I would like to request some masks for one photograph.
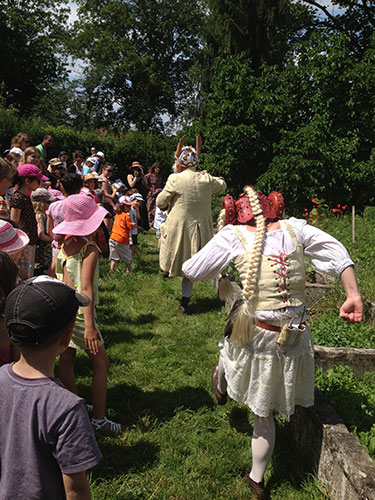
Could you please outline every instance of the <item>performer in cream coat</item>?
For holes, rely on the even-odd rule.
[[[161,226],[160,251],[160,268],[171,277],[182,276],[182,264],[203,247],[214,236],[211,209],[211,199],[213,194],[225,191],[226,184],[223,178],[211,176],[207,171],[199,172],[195,171],[199,161],[200,149],[200,137],[197,136],[197,150],[188,146],[183,147],[184,138],[180,141],[176,153],[176,167],[178,173],[170,175],[163,190],[156,199],[156,205],[162,210],[168,210],[168,215],[165,224]],[[181,312],[186,312],[192,289],[192,282],[186,278],[183,278],[182,287],[182,297],[180,305]]]
[[[264,474],[272,455],[275,441],[274,410],[287,416],[293,415],[296,405],[308,407],[314,404],[314,355],[310,329],[306,324],[304,255],[309,256],[318,270],[341,278],[347,297],[340,309],[340,317],[350,323],[360,322],[362,318],[362,302],[356,281],[352,262],[345,248],[335,238],[302,220],[294,219],[280,220],[282,213],[273,210],[268,198],[247,185],[244,195],[228,210],[222,210],[220,220],[231,218],[232,222],[221,229],[200,252],[183,264],[183,274],[192,281],[214,279],[233,260],[243,285],[242,290],[227,279],[222,280],[227,292],[231,290],[235,292],[234,303],[221,345],[219,364],[215,365],[212,374],[212,383],[217,404],[226,404],[228,394],[234,400],[248,405],[254,414],[254,426],[252,444],[252,470],[245,475],[245,480],[258,500],[267,499],[267,493],[264,484]]]

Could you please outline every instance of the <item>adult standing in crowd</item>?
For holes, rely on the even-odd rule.
[[[189,146],[183,147],[185,136],[180,140],[176,153],[176,162],[177,174],[171,174],[163,190],[156,199],[156,205],[162,210],[168,210],[168,216],[166,222],[161,228],[160,263],[161,269],[171,277],[182,276],[182,264],[201,249],[213,236],[213,226],[211,210],[211,199],[213,194],[223,192],[226,188],[226,183],[222,177],[214,177],[205,171],[201,172],[195,172],[199,162],[201,140],[199,135],[196,140],[196,149]],[[183,277],[182,286],[182,296],[179,309],[186,314],[193,284],[188,278]]]
[[[156,207],[155,202],[156,201],[155,192],[162,187],[163,182],[161,172],[160,164],[156,161],[151,167],[145,177],[147,184],[148,189],[147,198],[147,206],[149,226],[153,227]]]
[[[76,150],[73,154],[73,164],[68,167],[68,172],[73,173],[75,173],[79,175],[82,175],[82,170],[84,162],[84,155],[82,151],[80,150]]]
[[[48,134],[43,137],[42,143],[36,146],[36,147],[40,152],[40,158],[43,162],[47,163],[47,149],[53,145],[54,139],[52,135]]]

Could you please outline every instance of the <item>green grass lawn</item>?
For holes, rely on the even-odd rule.
[[[191,315],[182,315],[178,312],[181,278],[163,280],[159,271],[155,234],[140,236],[140,247],[130,276],[126,276],[122,265],[110,276],[108,261],[101,260],[100,302],[98,318],[111,362],[108,389],[108,416],[126,425],[126,431],[118,436],[96,435],[103,454],[102,462],[89,474],[94,500],[105,499],[144,500],[244,500],[252,497],[241,476],[243,472],[251,467],[251,444],[252,424],[251,413],[247,407],[230,401],[225,407],[215,407],[211,387],[211,371],[218,358],[218,345],[225,323],[225,311],[217,297],[212,283],[201,283],[194,286],[190,309]],[[276,448],[272,462],[266,473],[266,483],[270,487],[272,500],[317,500],[328,498],[317,484],[313,476],[304,470],[301,459],[297,456],[286,424],[278,418]],[[79,392],[90,402],[91,367],[87,357],[82,352],[77,359],[76,369]]]

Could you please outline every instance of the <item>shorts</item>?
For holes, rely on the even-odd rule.
[[[130,237],[130,245],[137,245],[138,243],[138,234],[131,234]]]
[[[126,245],[118,242],[110,238],[109,242],[110,256],[110,260],[116,261],[123,260],[126,264],[130,264],[132,261],[132,254],[129,245]]]

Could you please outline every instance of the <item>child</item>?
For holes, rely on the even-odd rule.
[[[109,243],[110,251],[110,262],[111,260],[110,268],[111,272],[114,271],[117,262],[123,260],[126,264],[126,274],[130,274],[131,270],[132,254],[129,244],[130,231],[135,228],[131,220],[129,215],[132,205],[131,197],[123,196],[119,199],[119,203],[116,209],[116,214]]]
[[[27,235],[22,231],[14,228],[9,222],[4,221],[0,221],[0,274],[1,278],[0,283],[0,366],[10,362],[18,357],[16,350],[12,346],[5,327],[4,314],[5,299],[12,289],[16,286],[18,278],[18,269],[17,265],[20,261],[22,250],[29,242]]]
[[[39,188],[32,192],[31,197],[36,218],[38,235],[38,242],[36,246],[35,261],[35,275],[44,274],[48,269],[52,261],[52,244],[51,246],[52,239],[47,232],[47,218],[46,211],[51,203],[57,200],[46,188]]]
[[[32,276],[34,272],[35,252],[38,241],[37,224],[34,211],[29,193],[35,190],[39,187],[41,180],[46,181],[49,179],[43,175],[41,171],[37,166],[30,164],[23,164],[17,168],[17,172],[15,181],[18,185],[18,190],[12,194],[11,204],[10,219],[24,231],[28,236],[30,241],[28,246],[24,248],[22,258],[22,278],[25,279]]]
[[[0,367],[0,433],[1,499],[39,498],[52,499],[90,498],[90,490],[85,471],[95,466],[102,458],[98,448],[83,400],[65,389],[54,376],[55,358],[65,350],[70,340],[78,307],[89,304],[88,298],[62,283],[45,276],[25,281],[8,295],[5,310],[5,321],[12,342],[18,345],[21,352],[20,361]]]
[[[138,242],[138,232],[144,229],[138,224],[141,220],[140,209],[141,202],[145,201],[140,193],[134,193],[130,195],[130,199],[132,203],[130,214],[129,213],[132,223],[134,224],[134,228],[130,231],[131,239],[131,247],[132,254],[133,256],[137,248]]]
[[[64,221],[54,227],[53,233],[66,236],[54,264],[57,278],[73,287],[79,292],[85,293],[91,299],[91,304],[83,310],[79,309],[73,331],[72,339],[67,350],[60,357],[59,372],[61,380],[70,391],[77,394],[74,372],[74,361],[77,349],[84,349],[93,363],[92,393],[93,409],[92,425],[98,430],[121,432],[122,428],[120,424],[108,420],[105,416],[107,384],[107,377],[109,365],[109,360],[104,346],[102,337],[95,320],[96,313],[95,308],[98,296],[98,280],[99,268],[98,263],[99,249],[94,241],[90,240],[98,228],[107,212],[103,207],[98,207],[91,197],[73,193],[62,202]]]

